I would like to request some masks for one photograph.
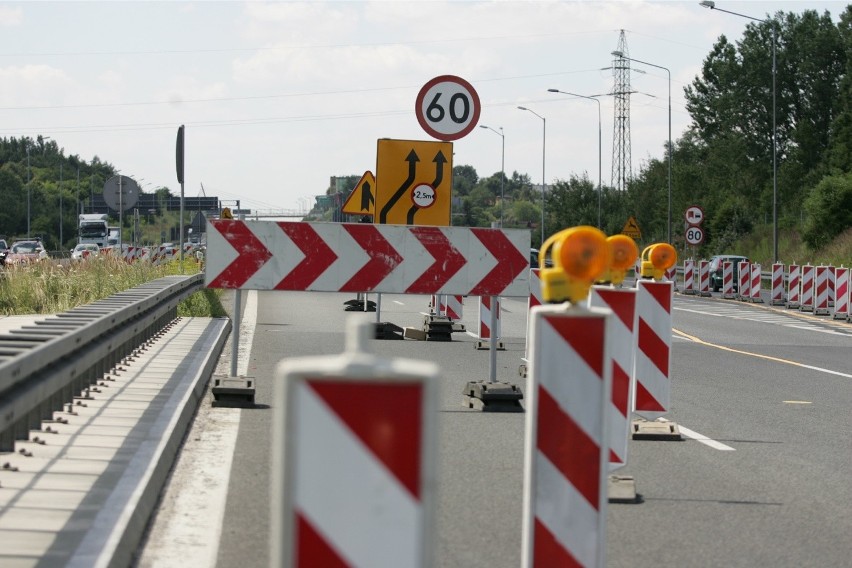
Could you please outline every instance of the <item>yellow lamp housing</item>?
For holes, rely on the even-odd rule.
[[[234,218],[231,210],[229,207],[224,207],[221,212],[220,217],[222,219],[232,219]]]
[[[677,253],[673,246],[666,243],[658,243],[649,246],[644,249],[642,254],[641,271],[641,277],[659,280],[663,278],[665,271],[675,265],[677,261]]]
[[[597,280],[597,282],[619,285],[623,282],[627,272],[634,264],[639,255],[639,252],[634,240],[626,235],[619,234],[608,237],[606,240],[610,253],[610,264],[608,268]]]
[[[563,230],[553,235],[546,240],[540,251],[540,266],[543,266],[548,250],[552,247],[553,268],[541,268],[540,275],[542,286],[542,297],[545,302],[554,303],[568,301],[575,303],[585,298],[592,284],[607,268],[610,262],[610,253],[604,233],[592,226],[580,226]]]

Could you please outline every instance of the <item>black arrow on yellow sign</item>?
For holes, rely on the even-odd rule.
[[[375,177],[370,171],[366,171],[348,196],[342,207],[342,212],[350,215],[373,216],[375,213],[375,190],[376,182]]]
[[[443,176],[444,164],[448,161],[440,149],[433,160],[436,165],[436,173],[435,180],[432,184],[432,188],[436,188],[443,182]],[[407,225],[414,225],[414,215],[421,209],[416,205],[412,205],[407,214]]]
[[[416,177],[416,164],[420,160],[413,148],[406,158],[409,164],[408,175],[399,188],[391,197],[382,209],[380,213],[379,224],[386,224],[388,214],[396,203],[410,188],[414,182]]]

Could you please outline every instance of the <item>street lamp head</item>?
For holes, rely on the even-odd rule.
[[[712,0],[703,0],[698,4],[700,5],[707,8],[714,9],[715,7],[715,2]]]
[[[559,90],[554,88],[550,88],[549,87],[548,92],[558,93],[561,91]]]
[[[624,53],[621,51],[617,51],[617,50],[611,52],[611,55],[621,58],[624,57]]]
[[[521,106],[516,107],[521,110],[528,110],[530,109],[526,109],[528,108]]]

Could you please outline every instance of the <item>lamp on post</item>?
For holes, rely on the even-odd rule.
[[[547,90],[549,92],[569,95],[571,96],[588,99],[597,103],[598,107],[598,117],[599,127],[598,132],[599,146],[598,150],[599,156],[599,164],[598,201],[598,220],[597,225],[598,229],[602,229],[601,208],[602,195],[601,168],[602,159],[601,148],[601,109],[600,100],[594,97],[581,95],[552,88]]]
[[[541,242],[540,247],[544,245],[545,227],[545,197],[546,179],[545,175],[546,137],[546,119],[534,111],[528,108],[522,106],[518,106],[518,109],[530,112],[531,113],[542,120],[543,124],[542,162],[542,178],[541,201]]]
[[[704,7],[737,16],[754,21],[771,24],[772,38],[772,150],[773,158],[772,162],[773,176],[773,263],[778,263],[778,228],[777,205],[777,137],[776,114],[776,77],[777,73],[776,62],[776,56],[777,42],[775,25],[774,21],[754,17],[716,7],[715,2],[711,0],[702,0],[699,4]]]
[[[612,55],[623,59],[665,70],[668,77],[668,172],[668,204],[667,227],[667,241],[670,245],[672,241],[671,231],[672,227],[672,156],[673,153],[671,131],[671,75],[670,70],[666,67],[643,61],[626,56],[620,51],[612,51]]]
[[[500,228],[503,228],[504,185],[505,171],[505,138],[502,127],[499,127],[499,132],[493,128],[485,125],[480,125],[480,127],[490,130],[500,136],[502,140],[501,161],[501,194],[500,217]]]

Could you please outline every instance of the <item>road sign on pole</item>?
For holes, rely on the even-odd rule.
[[[444,75],[432,79],[423,86],[417,96],[415,109],[418,122],[429,135],[444,141],[453,141],[461,138],[470,133],[477,124],[481,109],[479,97],[472,85],[460,77],[449,75]]]
[[[375,223],[383,224],[449,226],[450,220],[452,157],[452,143],[444,142],[380,139],[377,146]]]
[[[701,225],[705,217],[703,209],[700,206],[694,205],[687,208],[685,214],[685,219],[688,224],[693,226],[697,226]]]
[[[685,235],[685,239],[688,244],[694,246],[700,245],[704,240],[704,232],[702,228],[697,226],[691,226],[686,229]]]
[[[351,215],[356,215],[373,216],[375,212],[375,202],[376,180],[375,176],[370,171],[366,171],[363,175],[342,206],[342,212]]]

